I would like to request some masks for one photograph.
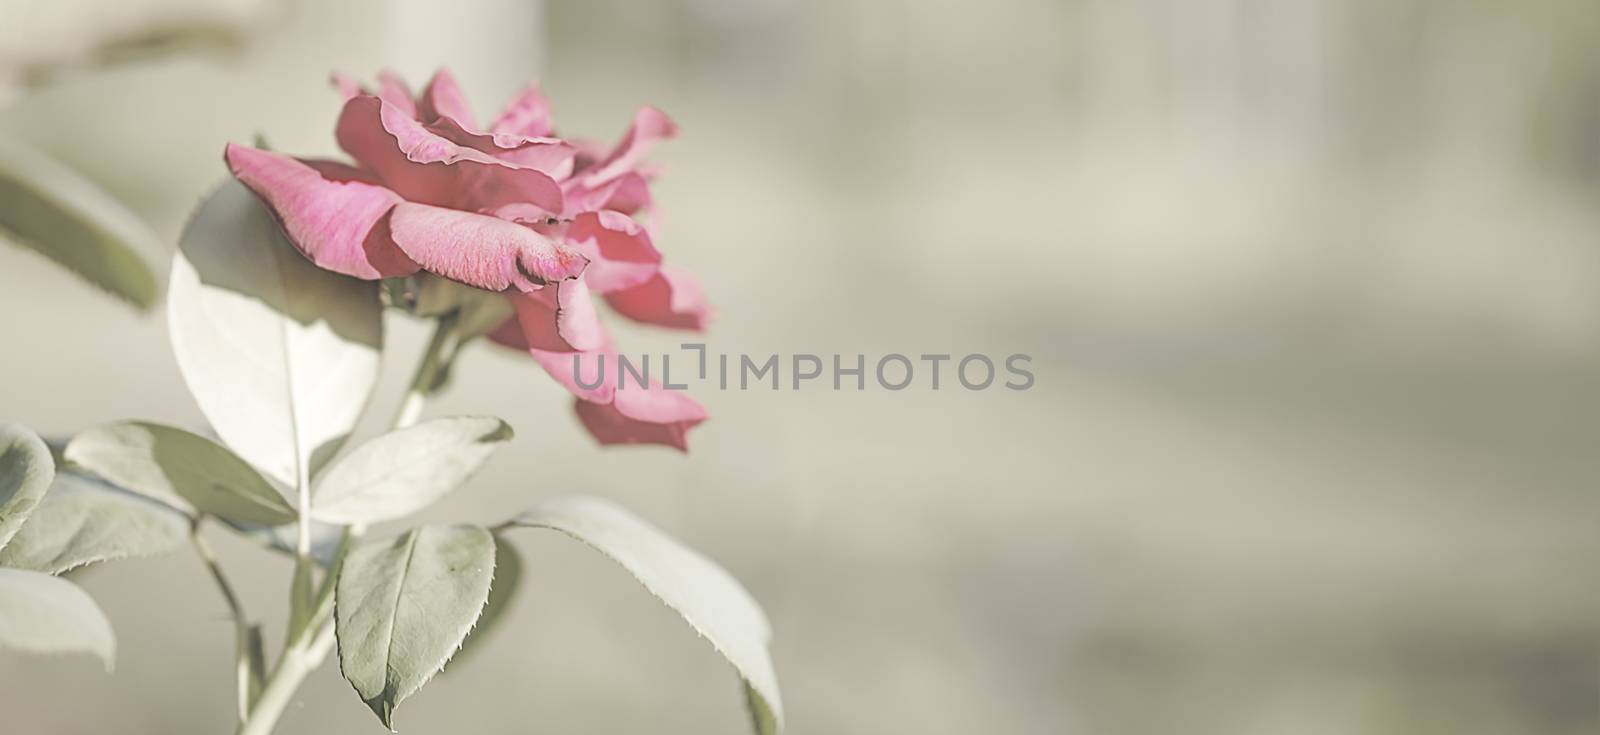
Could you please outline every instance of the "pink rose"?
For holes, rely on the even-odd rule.
[[[366,280],[410,276],[422,271],[482,290],[505,294],[516,314],[491,334],[492,341],[525,350],[576,397],[576,413],[601,444],[654,443],[686,449],[686,432],[706,419],[705,409],[681,391],[617,383],[616,354],[592,298],[598,294],[617,312],[638,322],[699,332],[711,314],[692,275],[664,264],[642,219],[650,210],[649,184],[655,172],[643,163],[655,144],[676,134],[676,126],[658,109],[643,107],[618,144],[607,148],[554,136],[547,99],[536,85],[524,89],[486,129],[479,127],[452,75],[440,69],[420,95],[413,96],[403,81],[391,73],[381,73],[376,94],[337,74],[333,82],[347,98],[334,130],[339,144],[357,164],[297,158],[229,143],[224,157],[234,176],[262,199],[297,249],[322,268]],[[593,375],[604,355],[604,375]]]

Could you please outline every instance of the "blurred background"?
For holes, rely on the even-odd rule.
[[[616,499],[726,565],[764,603],[776,627],[774,650],[792,733],[1562,734],[1600,729],[1600,496],[1600,198],[1600,6],[1589,0],[1007,0],[983,3],[843,0],[556,1],[0,0],[0,136],[29,142],[94,179],[153,226],[168,247],[144,253],[162,275],[188,211],[223,176],[222,145],[262,134],[281,151],[334,155],[332,69],[367,78],[387,64],[421,84],[437,64],[450,64],[483,117],[529,78],[545,83],[561,132],[613,140],[641,103],[668,110],[684,133],[661,149],[662,251],[699,274],[720,314],[707,339],[713,353],[1031,353],[1033,390],[698,391],[713,419],[691,436],[692,452],[597,448],[572,418],[567,395],[524,357],[479,347],[429,414],[501,414],[519,435],[471,485],[426,513],[429,521],[498,520],[541,498],[580,490]],[[714,652],[609,562],[557,537],[522,537],[528,584],[489,648],[451,668],[398,712],[402,732],[745,732],[735,676]],[[82,581],[111,617],[121,642],[115,675],[87,659],[0,657],[5,729],[15,733],[225,733],[233,727],[232,624],[195,558],[179,554],[88,570]],[[0,361],[0,415],[54,435],[132,416],[202,428],[171,355],[160,311],[141,317],[27,250],[0,246],[0,341],[43,351]],[[315,675],[283,722],[283,733],[381,732],[331,664]],[[218,532],[224,562],[244,584],[247,604],[279,634],[289,563]],[[422,339],[422,326],[391,317],[385,387],[373,415],[387,416]],[[629,351],[672,349],[680,335],[629,329]]]

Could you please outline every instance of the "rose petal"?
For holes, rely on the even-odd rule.
[[[392,70],[384,69],[379,72],[379,90],[376,94],[379,98],[395,106],[409,117],[416,117],[416,110],[412,93],[402,78]],[[331,81],[346,102],[357,96],[374,94],[356,80],[339,72],[334,72],[331,76]]]
[[[586,138],[565,137],[565,140],[577,147],[579,152],[576,160],[578,171],[590,169],[609,154],[611,148],[603,141]]]
[[[484,336],[492,343],[517,351],[527,351],[529,348],[518,317],[514,313],[489,332]]]
[[[615,384],[610,378],[614,376],[616,369],[616,354],[608,350],[585,352],[564,352],[530,349],[529,353],[547,373],[576,397],[585,401],[608,403],[613,399]]]
[[[563,217],[570,219],[584,212],[610,209],[631,215],[650,207],[651,198],[646,177],[636,172],[628,172],[597,187],[584,186],[581,178],[570,178],[562,182],[565,208]]]
[[[706,410],[684,392],[666,389],[659,380],[650,379],[647,387],[638,384],[630,373],[625,384],[619,383],[619,357],[606,335],[603,348],[585,352],[563,352],[534,349],[527,350],[548,374],[575,396],[578,415],[592,435],[603,444],[662,444],[686,450],[686,433],[707,418]],[[505,346],[526,347],[526,332],[508,320],[490,334],[490,339]]]
[[[331,74],[330,81],[345,101],[360,95],[367,93],[359,82],[345,74],[336,71]]]
[[[576,352],[598,350],[604,346],[606,339],[585,279],[562,282],[538,291],[511,295],[523,337],[522,344],[527,348],[555,352]]]
[[[419,267],[390,240],[383,219],[401,199],[397,194],[364,178],[361,172],[345,165],[326,161],[305,162],[286,156],[241,145],[227,144],[224,158],[234,176],[266,204],[294,246],[320,267],[357,278],[372,279],[411,275]]]
[[[473,133],[450,118],[441,118],[432,124],[425,126],[427,130],[456,144],[474,149],[507,163],[544,172],[554,179],[562,179],[570,176],[578,149],[565,141],[554,138],[530,138],[513,134],[491,133]]]
[[[389,219],[390,232],[395,243],[413,260],[429,272],[466,284],[492,291],[504,291],[514,286],[521,291],[536,290],[549,283],[576,278],[588,262],[583,256],[526,226],[485,215],[403,201],[394,207]]]
[[[605,294],[606,301],[617,312],[635,321],[664,327],[697,331],[703,330],[713,314],[696,279],[688,271],[669,265],[662,265],[654,276],[636,287]]]
[[[407,200],[456,209],[491,212],[508,205],[531,206],[553,213],[562,211],[562,195],[555,181],[543,172],[502,161],[475,149],[457,144],[426,129],[395,106],[365,94],[348,100],[337,124],[336,137],[341,146],[366,168],[376,173],[385,184]]]
[[[378,98],[395,106],[409,117],[417,118],[418,112],[413,93],[410,88],[399,74],[390,69],[382,69],[378,75],[379,85]]]
[[[432,122],[441,118],[448,118],[471,130],[478,129],[464,95],[453,75],[447,69],[441,68],[434,75],[417,100],[417,118],[424,122]]]
[[[669,390],[663,387],[659,381],[651,380],[648,386],[641,386],[634,382],[619,384],[615,390],[613,403],[621,414],[633,420],[659,424],[703,421],[707,416],[705,409],[685,392],[680,390]]]
[[[608,156],[583,174],[585,186],[594,187],[630,171],[635,171],[659,141],[676,135],[676,125],[660,110],[647,106],[638,111],[630,128]]]
[[[575,396],[587,400],[605,402],[611,401],[614,385],[604,380],[600,372],[601,361],[600,354],[607,354],[603,363],[613,370],[614,356],[604,349],[588,352],[555,351],[530,349],[525,333],[518,316],[512,316],[486,335],[491,342],[500,346],[528,353],[548,374]],[[575,379],[580,376],[585,386],[580,386]]]
[[[538,85],[529,85],[522,90],[507,106],[491,125],[491,132],[498,134],[511,134],[531,138],[552,136],[551,115],[549,100]]]
[[[595,292],[603,294],[639,286],[655,275],[661,261],[661,254],[654,246],[647,231],[630,217],[619,212],[603,211],[579,214],[566,228],[566,242],[592,262],[585,273],[585,279]]]
[[[646,175],[630,172],[619,177],[602,187],[601,191],[606,195],[601,207],[622,212],[630,215],[650,208],[652,202]]]
[[[616,390],[613,401],[609,404],[576,400],[575,410],[586,429],[603,445],[636,444],[661,444],[687,452],[687,432],[707,420],[707,413],[701,405],[685,393],[654,386],[643,388],[630,386]]]

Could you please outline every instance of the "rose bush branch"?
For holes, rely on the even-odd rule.
[[[241,724],[246,719],[263,683],[265,660],[260,627],[251,621],[219,561],[201,532],[204,516],[196,516],[191,523],[190,540],[196,554],[206,567],[228,608],[236,630],[236,668],[238,711]]]
[[[363,530],[353,524],[342,531],[338,547],[312,599],[309,615],[300,625],[291,629],[278,663],[267,677],[257,703],[243,702],[239,735],[265,734],[272,731],[285,708],[307,676],[323,663],[334,640],[332,614],[334,583],[350,547],[361,534]],[[407,428],[418,421],[447,355],[446,349],[453,336],[457,315],[453,312],[434,319],[434,328],[403,397],[401,407],[391,425],[391,430]],[[299,523],[304,538],[309,538],[309,523]],[[308,554],[299,558],[310,560]]]
[[[513,434],[498,417],[456,416],[420,420],[425,401],[448,384],[462,348],[478,340],[522,352],[572,394],[578,422],[601,444],[658,444],[686,451],[688,433],[707,418],[693,398],[655,383],[629,387],[616,375],[575,375],[573,369],[617,354],[598,314],[601,303],[625,318],[675,329],[702,329],[710,313],[691,277],[664,264],[650,236],[650,148],[677,131],[663,113],[647,107],[609,150],[556,137],[543,93],[530,86],[487,127],[479,127],[453,79],[442,71],[415,97],[390,74],[375,93],[338,78],[344,102],[335,137],[357,164],[301,159],[233,144],[224,155],[234,178],[206,197],[183,233],[169,279],[168,318],[177,365],[216,438],[137,420],[85,429],[65,446],[61,473],[44,443],[21,428],[0,427],[0,567],[0,645],[31,650],[112,653],[109,627],[83,591],[53,576],[78,565],[193,546],[219,586],[236,626],[239,733],[271,733],[308,674],[337,647],[342,676],[383,725],[464,647],[479,647],[511,600],[523,566],[510,538],[527,530],[552,530],[581,542],[621,565],[734,665],[758,734],[778,733],[784,715],[768,648],[772,629],[753,597],[725,570],[625,510],[597,498],[547,498],[508,521],[447,526],[409,525],[390,537],[366,538],[367,527],[412,516],[465,484]],[[206,517],[293,558],[286,644],[269,669],[254,625],[199,530]],[[378,380],[386,307],[434,324],[390,430],[347,447]]]

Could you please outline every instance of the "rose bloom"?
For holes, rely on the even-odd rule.
[[[346,99],[335,129],[338,144],[357,164],[299,158],[229,143],[224,157],[233,175],[263,201],[294,246],[319,267],[357,278],[438,277],[508,298],[515,314],[488,335],[495,342],[527,351],[547,372],[574,394],[577,417],[601,444],[654,443],[686,449],[686,432],[706,419],[706,411],[683,392],[629,382],[619,386],[614,343],[599,321],[594,296],[604,299],[613,311],[639,322],[699,332],[711,314],[693,277],[664,263],[641,219],[651,208],[649,184],[655,172],[643,162],[656,143],[675,134],[675,125],[658,109],[643,107],[619,142],[609,147],[554,136],[548,101],[538,86],[528,86],[485,128],[479,127],[452,75],[441,69],[416,97],[397,76],[383,72],[376,94],[337,74],[333,80]]]

